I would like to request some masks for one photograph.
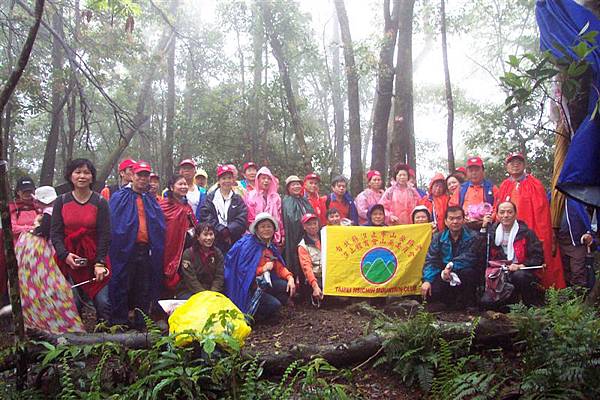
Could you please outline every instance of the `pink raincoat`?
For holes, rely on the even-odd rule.
[[[275,243],[280,244],[284,236],[284,231],[282,215],[281,198],[277,192],[279,184],[278,180],[267,167],[261,167],[258,171],[255,179],[254,188],[246,196],[245,200],[248,211],[248,224],[252,224],[256,217],[260,212],[268,212],[275,218],[278,223],[278,230],[275,234],[274,239]],[[268,175],[271,179],[271,183],[266,192],[262,192],[259,188],[259,177],[262,175]]]
[[[411,184],[400,186],[397,182],[393,182],[391,186],[385,191],[380,200],[379,203],[384,206],[386,214],[386,222],[391,225],[410,224],[412,223],[411,216],[413,209],[419,202],[420,196],[416,189]],[[399,221],[392,223],[390,219],[391,215],[397,217]]]
[[[367,215],[368,211],[371,207],[379,202],[383,194],[383,190],[377,191],[367,188],[359,194],[356,197],[354,201],[358,212],[360,225],[364,225],[367,221]]]

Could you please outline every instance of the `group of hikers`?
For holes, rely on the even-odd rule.
[[[157,311],[157,299],[186,299],[203,290],[222,292],[244,312],[257,320],[275,318],[283,304],[307,300],[319,305],[323,298],[320,230],[325,225],[355,225],[384,226],[408,224],[430,224],[433,235],[423,268],[421,292],[424,299],[458,307],[496,307],[520,300],[529,305],[541,304],[544,288],[588,287],[590,276],[584,260],[594,241],[591,212],[580,202],[566,199],[560,229],[552,229],[549,201],[543,183],[526,172],[526,159],[520,152],[506,156],[507,179],[498,187],[485,178],[485,169],[481,157],[469,157],[465,165],[448,176],[436,172],[426,192],[416,186],[414,169],[403,163],[395,164],[389,187],[385,188],[381,173],[372,169],[366,173],[367,188],[353,198],[343,175],[332,179],[330,194],[320,195],[321,177],[312,171],[302,178],[296,175],[287,176],[281,189],[279,179],[267,167],[246,161],[238,178],[238,169],[230,163],[217,166],[215,184],[209,188],[209,175],[190,158],[180,161],[177,172],[164,185],[146,161],[123,160],[118,166],[119,182],[95,193],[96,168],[89,159],[75,159],[67,164],[64,177],[72,190],[59,196],[52,186],[36,187],[30,177],[19,178],[10,208],[25,319],[29,326],[54,332],[83,330],[80,314],[84,306],[93,306],[98,321],[144,330],[144,316]],[[6,293],[6,265],[0,265],[0,292]],[[482,296],[476,289],[486,279],[491,287]]]

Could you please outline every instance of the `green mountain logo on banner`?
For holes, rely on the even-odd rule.
[[[364,255],[361,264],[361,272],[364,278],[370,283],[379,285],[385,283],[393,278],[397,270],[397,260],[394,254],[389,249],[378,247],[371,250]]]

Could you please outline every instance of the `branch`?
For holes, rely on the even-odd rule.
[[[118,119],[117,124],[120,129],[120,135],[123,136],[123,132],[121,127],[120,120],[124,120],[132,128],[136,127],[135,123],[127,111],[126,111],[115,102],[106,92],[90,68],[82,57],[73,50],[55,30],[44,21],[42,19],[41,24],[50,34],[56,38],[65,51],[66,56],[72,69],[81,71],[84,76],[101,94],[109,104],[114,111],[116,118]],[[29,14],[33,15],[33,11],[21,0],[14,0],[18,5]],[[80,98],[84,98],[81,88],[79,87]]]
[[[4,110],[4,108],[12,95],[18,83],[29,60],[42,18],[43,11],[45,0],[36,0],[35,9],[32,13],[35,19],[34,23],[30,29],[26,40],[21,51],[15,70],[14,69],[0,94],[0,115]]]

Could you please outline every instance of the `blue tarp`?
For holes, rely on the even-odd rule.
[[[564,193],[587,204],[600,207],[600,118],[597,114],[593,121],[590,118],[597,101],[600,87],[600,49],[596,49],[585,59],[589,62],[592,73],[592,82],[593,86],[590,91],[586,117],[578,128],[574,135],[556,187]],[[590,11],[572,0],[537,0],[536,15],[540,33],[541,50],[551,50],[553,55],[559,58],[565,57],[561,49],[557,48],[557,44],[568,50],[575,59],[579,57],[569,48],[579,42],[578,33],[589,23],[588,31],[600,31],[600,20]]]

